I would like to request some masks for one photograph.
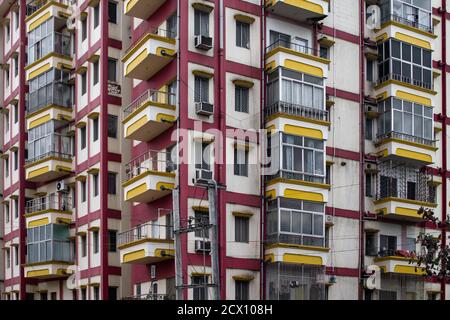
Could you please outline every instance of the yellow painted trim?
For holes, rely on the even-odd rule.
[[[237,275],[232,277],[234,279],[232,280],[239,281],[244,281],[248,282],[254,280],[255,277],[252,275]]]
[[[415,275],[425,275],[426,273],[425,269],[421,267],[410,266],[400,265],[395,265],[394,268],[394,273],[406,274]]]
[[[51,65],[50,63],[46,63],[46,64],[31,72],[29,74],[27,78],[27,82],[28,81],[42,74],[51,69]]]
[[[48,114],[30,122],[28,126],[28,129],[32,129],[47,122],[51,120],[51,116],[52,115]]]
[[[300,62],[288,59],[287,58],[284,62],[284,67],[288,68],[289,69],[315,76],[320,78],[324,78],[324,74],[322,69],[318,67],[310,65]]]
[[[50,273],[49,269],[39,269],[41,270],[37,270],[29,271],[27,273],[27,278],[41,277],[50,275]]]
[[[266,250],[270,249],[279,248],[284,248],[297,249],[314,251],[325,252],[329,252],[330,248],[325,247],[313,246],[294,244],[282,243],[277,243],[273,244],[264,246]]]
[[[147,185],[146,183],[142,183],[142,184],[128,191],[126,197],[126,201],[127,201],[147,191],[148,190]]]
[[[126,132],[126,137],[130,136],[132,134],[141,128],[147,123],[149,122],[147,115],[145,115],[140,118],[140,119],[136,121],[132,124],[127,127]]]
[[[175,184],[173,183],[162,182],[158,182],[156,186],[156,190],[161,190],[161,187],[163,187],[167,189],[173,189],[175,188]]]
[[[172,57],[176,55],[176,51],[168,48],[163,47],[160,47],[156,48],[156,56],[164,57],[167,58]],[[162,53],[165,52],[165,54]]]
[[[297,126],[286,124],[284,127],[284,132],[290,134],[312,138],[322,140],[324,140],[323,134],[321,130]]]
[[[213,6],[198,2],[194,2],[193,4],[192,2],[192,7],[195,9],[203,11],[210,13],[214,8]]]
[[[431,43],[427,41],[399,32],[396,32],[395,34],[395,38],[401,41],[409,43],[413,45],[421,47],[427,49],[431,50],[432,48]]]
[[[72,159],[66,159],[55,157],[49,156],[51,157],[44,158],[32,163],[30,163],[26,165],[25,166],[26,169],[33,167],[39,164],[44,163],[51,160],[60,161],[70,163],[72,163]]]
[[[171,258],[167,256],[165,255],[174,256],[175,254],[175,250],[173,249],[166,249],[157,248],[154,252],[155,257],[167,258]]]
[[[174,122],[176,121],[176,117],[174,116],[161,113],[158,113],[156,117],[156,121],[159,122]]]
[[[312,256],[295,254],[285,253],[283,256],[283,262],[288,263],[302,264],[313,265],[323,265],[323,261],[322,257],[318,256]]]
[[[126,263],[134,261],[141,259],[145,257],[145,250],[143,249],[137,251],[125,254],[124,254],[123,258],[123,262]]]
[[[396,155],[400,156],[401,157],[409,158],[411,159],[418,160],[429,163],[433,163],[432,158],[432,156],[427,154],[417,152],[401,148],[397,148],[396,151]]]
[[[39,18],[35,20],[35,21],[30,24],[28,29],[27,32],[30,32],[38,27],[47,20],[51,17],[51,13],[49,12],[47,12]]]
[[[27,226],[27,228],[31,228],[38,227],[49,224],[50,222],[48,217],[40,219],[37,220],[31,221],[30,221]]]
[[[254,214],[253,212],[246,212],[234,211],[233,210],[232,215],[236,217],[251,218],[251,217],[255,215]]]
[[[214,77],[214,74],[210,72],[202,70],[193,70],[192,73],[195,76],[197,76],[205,78],[210,79]]]
[[[132,55],[141,49],[141,48],[145,42],[151,39],[157,40],[171,44],[175,45],[177,40],[169,38],[157,35],[158,34],[155,34],[149,33],[144,36],[135,44],[133,48],[128,51],[122,59],[122,62],[126,62],[127,60],[131,58]]]
[[[310,54],[305,53],[301,52],[288,48],[280,46],[276,47],[266,54],[266,59],[267,59],[275,55],[280,52],[282,52],[299,57],[300,57],[327,65],[331,63],[331,60]]]
[[[49,166],[45,166],[45,167],[40,168],[29,172],[27,176],[28,179],[30,179],[44,174],[50,172]]]
[[[436,39],[437,37],[437,35],[427,32],[418,28],[417,28],[400,23],[401,22],[393,21],[391,20],[381,25],[381,29],[383,29],[389,26],[395,26],[402,29],[412,32],[417,33],[423,35],[432,39]]]
[[[130,74],[135,68],[145,60],[148,55],[148,51],[146,47],[142,52],[138,55],[127,65],[126,70],[126,75]]]
[[[395,214],[404,216],[416,218],[420,218],[421,217],[418,213],[417,209],[414,209],[402,207],[396,207],[395,210]]]
[[[265,192],[265,196],[266,198],[275,199],[276,197],[276,190],[274,189],[270,190],[269,190]]]
[[[331,126],[331,122],[318,120],[300,116],[292,115],[280,112],[278,112],[268,117],[266,117],[266,122],[269,122],[276,119],[281,118],[294,120],[299,121],[316,124],[319,125],[329,127]]]
[[[423,88],[422,87],[407,83],[396,80],[388,80],[376,86],[375,85],[375,90],[378,90],[384,87],[391,85],[396,85],[404,87],[423,92],[433,95],[437,95],[437,92],[429,89]]]
[[[294,199],[310,201],[315,202],[324,202],[324,196],[320,193],[311,192],[298,190],[290,189],[286,189],[284,192],[284,197]]]
[[[428,98],[405,92],[406,91],[397,90],[396,95],[397,98],[408,101],[413,102],[426,106],[431,107],[432,105],[432,100]]]
[[[253,87],[254,86],[254,82],[246,80],[241,79],[237,79],[232,81],[235,86],[237,86],[245,88],[249,88],[249,89]]]
[[[387,138],[377,143],[377,146],[379,146],[392,142],[394,142],[407,145],[412,146],[431,151],[437,151],[438,149],[437,147],[433,147],[428,145],[417,143],[405,140],[403,140],[395,138]],[[387,156],[388,155],[387,150],[386,148],[384,151],[383,149],[383,156]]]
[[[152,170],[148,170],[133,178],[122,183],[122,187],[126,187],[129,186],[135,182],[147,176],[148,175],[160,176],[172,178],[175,178],[175,173],[167,172],[161,172]]]
[[[378,200],[374,201],[375,206],[376,205],[389,202],[397,202],[410,204],[419,206],[432,207],[437,207],[437,204],[426,202],[414,200],[405,199],[392,197],[388,197]]]
[[[251,17],[247,15],[239,14],[235,14],[234,17],[235,20],[246,23],[251,24],[253,24],[255,22],[255,18]]]
[[[192,210],[202,212],[207,213],[209,212],[209,208],[205,206],[192,206]]]

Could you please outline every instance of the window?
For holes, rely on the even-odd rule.
[[[366,192],[365,193],[367,197],[374,197],[373,186],[373,177],[371,173],[366,173],[365,178],[366,176],[365,183],[365,188]]]
[[[19,59],[17,55],[15,58],[14,56],[14,77],[17,77],[19,72]]]
[[[329,59],[329,48],[322,46],[320,46],[320,57],[325,59]],[[307,50],[309,50],[305,48],[305,52]]]
[[[270,32],[270,40],[271,48],[273,49],[280,46],[283,47],[290,48],[290,42],[291,38],[290,35],[285,34],[272,30]]]
[[[112,172],[108,172],[108,194],[112,195],[116,195],[117,193],[117,189],[116,184],[117,173]]]
[[[5,70],[6,86],[7,87],[11,86],[10,85],[10,70],[8,69],[6,70]]]
[[[57,293],[55,292],[51,292],[50,295],[50,300],[57,300]]]
[[[272,72],[269,76],[267,88],[267,102],[269,106],[278,105],[281,101],[284,108],[290,107],[296,109],[296,111],[309,117],[319,115],[321,120],[325,120],[326,113],[321,114],[317,112],[308,111],[312,108],[321,110],[325,110],[325,96],[324,83],[323,79],[305,74],[282,68],[278,68],[276,71]]]
[[[16,220],[19,216],[19,201],[18,199],[14,199],[14,217]]]
[[[365,238],[365,244],[366,256],[376,256],[378,255],[377,244],[377,234],[375,233],[366,233]]]
[[[195,145],[195,168],[197,169],[210,170],[210,147],[209,149],[210,144],[209,143],[201,142],[196,142]]]
[[[8,247],[6,250],[6,267],[8,270],[11,266],[11,261],[10,250]]]
[[[94,29],[98,27],[100,22],[100,6],[98,3],[94,8],[93,10],[94,12],[93,16],[94,22]]]
[[[235,281],[235,300],[249,300],[249,282],[247,281]]]
[[[366,80],[370,82],[373,82],[374,78],[373,72],[374,70],[374,64],[372,60],[367,60],[366,67]]]
[[[94,286],[93,289],[94,300],[100,300],[100,293],[99,286]]]
[[[195,76],[195,84],[194,91],[195,89],[194,100],[196,102],[209,102],[209,79],[203,77],[197,76]]]
[[[48,300],[48,292],[46,291],[44,292],[40,292],[40,300]]]
[[[395,253],[397,249],[397,237],[395,236],[380,235],[380,255],[383,256],[388,256],[395,255]]]
[[[9,42],[10,40],[10,34],[11,36],[10,31],[10,25],[8,24],[7,23],[5,27],[6,29],[5,33],[6,35],[6,42]]]
[[[366,118],[365,121],[365,139],[368,140],[373,140],[373,119]]]
[[[207,300],[208,298],[208,287],[203,287],[198,285],[200,285],[208,283],[208,277],[206,276],[194,276],[191,278],[192,284],[197,285],[197,286],[193,288],[193,300]]]
[[[19,158],[18,151],[14,151],[13,153],[14,157],[14,171],[17,171],[18,169]]]
[[[87,92],[87,73],[82,73],[81,76],[81,95],[85,95]]]
[[[9,160],[8,158],[4,160],[5,175],[7,177],[9,177]]]
[[[81,300],[87,300],[87,289],[85,288],[81,288]]]
[[[19,26],[19,13],[15,11],[14,14],[14,25],[16,30],[18,30]]]
[[[93,193],[94,197],[97,197],[99,194],[99,176],[98,174],[94,174],[92,175],[93,179]]]
[[[94,231],[92,232],[93,246],[93,253],[95,254],[99,252],[99,231]]]
[[[323,183],[325,179],[325,173],[324,142],[320,140],[286,134],[282,133],[282,170],[284,175],[305,181],[318,182]]]
[[[429,198],[428,201],[430,203],[437,203],[437,199],[436,197],[437,193],[437,189],[436,186],[430,185],[429,184],[428,189]]]
[[[332,166],[330,165],[326,165],[326,172],[325,183],[329,185],[331,185],[332,173]]]
[[[66,241],[69,236],[69,229],[67,225],[55,224],[48,224],[41,226],[27,229],[26,244],[26,256],[27,260],[26,263],[39,263],[53,261],[68,262],[72,262],[73,259],[70,241]]]
[[[9,132],[9,125],[10,127],[9,120],[9,116],[6,112],[6,114],[4,114],[4,116],[5,122],[4,120],[5,126],[5,131],[8,132]]]
[[[93,121],[93,140],[94,142],[98,140],[99,136],[99,120],[98,118],[94,118]]]
[[[236,46],[249,49],[250,47],[250,24],[244,22],[238,21],[236,21]]]
[[[390,39],[377,46],[380,54],[378,65],[378,74],[380,82],[384,82],[388,80],[396,80],[422,87],[426,89],[433,89],[432,66],[432,55],[431,50],[425,49],[405,43],[399,41],[394,39]]]
[[[239,176],[248,177],[249,159],[249,152],[247,148],[247,146],[243,146],[236,144],[234,150],[234,175]]]
[[[209,37],[209,13],[199,10],[195,10],[194,17],[194,35],[196,36],[200,35],[204,36]]]
[[[176,38],[177,36],[177,14],[175,13],[167,19],[166,23],[167,25],[167,36],[170,38]]]
[[[400,100],[396,98],[389,98],[379,103],[378,108],[380,115],[378,122],[378,138],[381,139],[389,137],[402,139],[406,139],[417,143],[429,145],[433,143],[433,108],[408,101]]]
[[[85,41],[87,38],[87,18],[85,18],[81,20],[81,37],[82,41]]]
[[[235,219],[235,240],[236,242],[245,243],[249,243],[249,217],[244,217],[236,216]]]
[[[108,137],[113,138],[117,138],[118,121],[118,117],[114,115],[108,114]]]
[[[108,4],[108,20],[110,23],[117,24],[117,3],[112,1],[109,1]]]
[[[82,181],[80,182],[81,192],[81,203],[82,203],[86,202],[87,198],[87,190],[86,190],[87,188],[86,181]]]
[[[99,83],[99,62],[97,61],[93,63],[93,84],[95,85]]]
[[[18,123],[19,117],[19,108],[18,104],[15,104],[13,108],[14,110],[14,123]]]
[[[382,24],[390,20],[392,20],[428,32],[433,32],[431,21],[431,0],[394,0],[392,1],[384,1],[380,3],[381,10]]]
[[[108,230],[108,251],[111,252],[116,252],[117,250],[117,231],[115,230]]]
[[[406,248],[404,248],[410,252],[416,252],[416,239],[414,238],[408,238],[410,237],[406,238]]]
[[[117,82],[117,60],[109,58],[108,61],[108,81],[113,82]]]
[[[115,300],[113,301],[117,300],[117,288],[115,287],[108,287],[108,299],[111,300]]]
[[[235,86],[235,111],[238,112],[248,113],[249,111],[249,88],[239,87],[241,86]]]
[[[195,211],[195,221],[196,225],[203,224],[201,225],[205,225],[209,224],[209,212],[197,211]],[[203,230],[196,230],[195,233],[195,237],[209,239],[209,230],[207,229]]]
[[[174,106],[175,105],[176,105],[177,86],[177,83],[178,82],[174,81],[168,84],[168,96],[169,94],[168,100],[169,104]]]
[[[4,207],[5,218],[5,222],[8,223],[10,222],[10,206],[7,204],[5,204]]]
[[[84,150],[86,147],[87,141],[86,130],[86,126],[84,126],[79,129],[80,135],[80,146],[81,150]]]
[[[87,239],[86,235],[82,235],[81,238],[81,253],[82,257],[86,257],[87,255]],[[85,300],[84,298],[83,300]]]
[[[17,267],[19,264],[19,248],[20,247],[16,246],[14,248],[14,263]]]

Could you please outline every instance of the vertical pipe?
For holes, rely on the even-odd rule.
[[[266,37],[266,32],[265,28],[266,23],[265,0],[261,0],[261,22],[260,31],[262,39],[261,40],[261,70],[260,93],[261,97],[260,116],[260,127],[262,130],[260,131],[260,141],[266,141],[266,136],[261,136],[264,132],[265,124],[264,110],[265,106],[265,88],[266,84],[265,79],[265,59]],[[265,171],[262,165],[260,164],[261,175],[260,188],[261,203],[260,216],[261,221],[260,234],[260,258],[261,262],[260,267],[260,299],[264,300],[266,298],[264,289],[265,283],[264,252],[265,226],[265,185],[264,181],[265,175],[264,176]],[[261,149],[263,159],[262,163],[265,163],[265,160],[267,152],[267,148]],[[265,143],[264,144],[260,143],[260,145],[267,147]]]

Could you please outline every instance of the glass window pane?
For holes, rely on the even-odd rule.
[[[302,216],[303,217],[302,222],[302,229],[304,234],[312,234],[312,214],[308,213],[303,213]]]
[[[282,210],[281,209],[280,216],[280,230],[283,232],[291,232],[290,223],[291,214],[290,211]]]

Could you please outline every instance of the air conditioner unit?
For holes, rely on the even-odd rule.
[[[202,253],[204,252],[209,253],[211,250],[211,245],[210,241],[195,240],[195,251],[198,253]]]
[[[65,192],[67,191],[66,188],[65,182],[62,180],[58,182],[57,181],[56,188],[57,192]]]
[[[201,169],[197,169],[196,172],[196,181],[197,183],[206,182],[206,183],[212,180],[213,179],[213,175],[212,171],[208,170]]]
[[[202,115],[209,116],[213,115],[214,111],[214,108],[212,104],[205,102],[196,102],[195,108],[198,115]]]
[[[207,51],[211,49],[212,47],[212,38],[210,37],[205,36],[201,35],[197,35],[195,38],[195,47],[198,49]]]

